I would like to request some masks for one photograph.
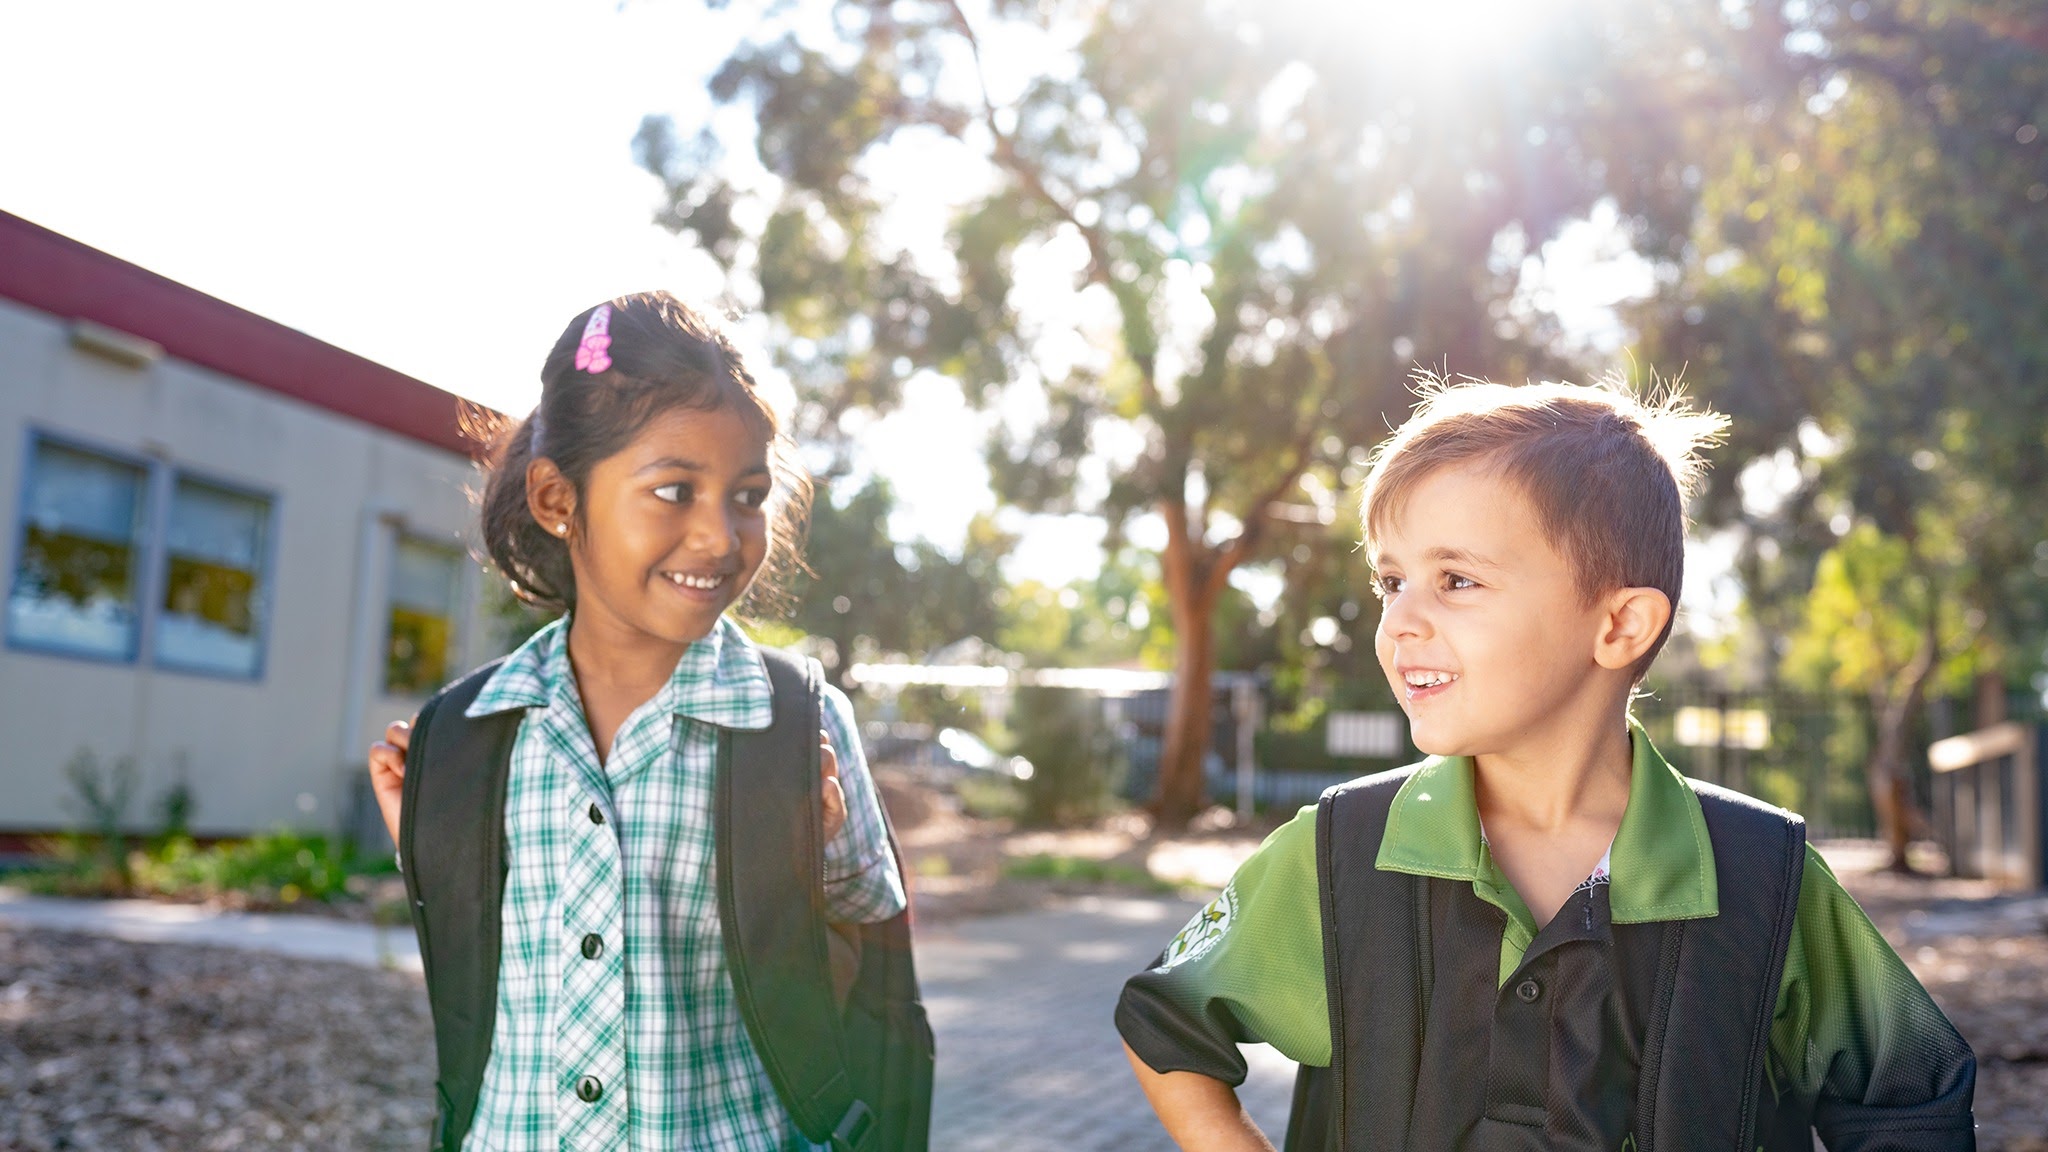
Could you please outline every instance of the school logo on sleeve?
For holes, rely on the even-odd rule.
[[[1155,970],[1165,971],[1198,958],[1214,948],[1235,920],[1237,899],[1233,884],[1227,884],[1217,897],[1194,916],[1169,944]]]

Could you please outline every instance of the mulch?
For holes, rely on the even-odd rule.
[[[423,1147],[432,1117],[432,1036],[419,977],[207,947],[152,945],[0,927],[0,1149],[39,1152],[60,1150],[409,1150]],[[1984,1152],[2048,1152],[2048,902],[1997,897],[1970,882],[1905,878],[1843,870],[1844,880],[1980,1055],[1977,1113]],[[956,884],[945,912],[954,915],[1028,907],[1040,889],[1005,895]],[[964,839],[980,842],[944,874],[956,879],[995,872],[983,863],[990,829],[961,828]]]

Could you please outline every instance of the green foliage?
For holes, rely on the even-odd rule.
[[[1115,740],[1101,720],[1099,699],[1091,693],[1043,687],[1023,687],[1016,692],[1008,723],[1017,736],[1015,752],[1031,761],[1035,771],[1023,787],[1025,803],[1021,817],[1024,823],[1041,826],[1064,826],[1089,823],[1110,811],[1115,773],[1119,766]]]
[[[1766,497],[1745,489],[1740,466],[1714,473],[1705,518],[1742,533],[1740,569],[1760,634],[1780,640],[1770,657],[1797,678],[1906,696],[1917,689],[1908,676],[1887,687],[1933,624],[1937,672],[1967,646],[1975,668],[2021,684],[2040,669],[2048,636],[2048,586],[2038,578],[2048,469],[2048,300],[2029,287],[2048,279],[2048,179],[2037,124],[2048,105],[2048,52],[2015,31],[2015,7],[1997,0],[1871,0],[1759,9],[1720,113],[1701,108],[1703,187],[1691,258],[1642,317],[1646,352],[1659,363],[1686,363],[1693,388],[1736,420],[1725,461],[1771,460],[1780,486]]]
[[[798,607],[789,624],[805,633],[831,642],[828,670],[838,677],[847,665],[880,652],[923,653],[970,636],[994,638],[1000,627],[996,602],[1003,585],[999,564],[1014,542],[984,518],[971,523],[961,555],[953,556],[926,541],[900,545],[890,535],[889,522],[897,503],[888,483],[873,479],[855,491],[845,484],[823,486],[814,505],[806,555],[813,574],[797,583]]]
[[[139,783],[133,758],[121,757],[103,771],[96,753],[81,747],[65,765],[65,774],[72,790],[65,803],[85,826],[61,839],[62,850],[98,885],[122,894],[133,886],[125,820]]]

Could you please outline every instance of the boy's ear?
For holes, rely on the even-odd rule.
[[[527,466],[525,491],[529,512],[548,534],[560,537],[567,536],[559,527],[575,523],[576,489],[561,472],[553,460],[543,457],[531,461]]]
[[[1667,595],[1654,587],[1621,588],[1606,599],[1601,632],[1596,641],[1595,660],[1602,668],[1618,671],[1628,670],[1647,652],[1662,634],[1672,615],[1672,607]]]

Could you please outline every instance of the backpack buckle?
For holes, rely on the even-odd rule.
[[[874,1115],[864,1101],[856,1099],[847,1110],[832,1133],[830,1145],[834,1152],[860,1152],[874,1127]]]

